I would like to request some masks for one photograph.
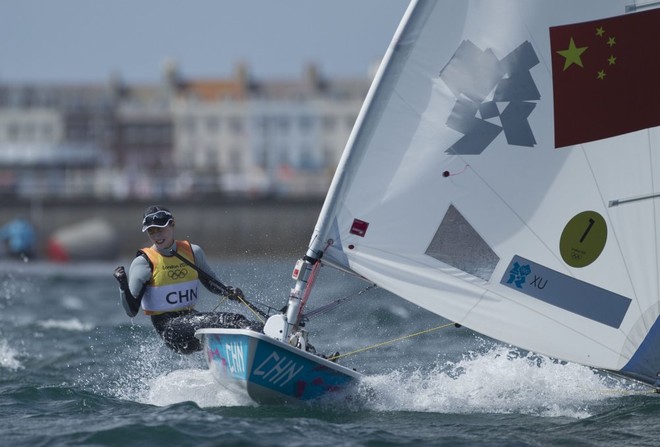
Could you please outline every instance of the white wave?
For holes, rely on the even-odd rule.
[[[69,295],[63,297],[61,301],[64,308],[71,310],[81,310],[85,308],[85,303],[82,298],[75,296]]]
[[[38,325],[46,329],[58,329],[70,331],[77,331],[81,332],[93,330],[94,325],[90,323],[84,323],[79,320],[75,318],[65,320],[58,320],[50,319],[43,321],[38,322]]]
[[[626,391],[626,381],[606,380],[592,369],[580,365],[553,361],[546,357],[533,354],[523,354],[505,347],[496,347],[484,354],[473,354],[457,363],[447,363],[428,371],[419,370],[408,372],[398,370],[388,374],[368,377],[363,382],[370,391],[367,405],[379,411],[414,411],[448,413],[518,413],[552,417],[585,418],[591,416],[588,405],[614,396],[612,390]]]
[[[202,407],[248,406],[252,404],[251,400],[224,388],[215,381],[209,370],[193,369],[181,369],[155,378],[149,385],[149,389],[144,399],[144,403],[160,406],[165,406],[181,402],[191,401]]]
[[[184,402],[193,402],[202,407],[253,406],[250,400],[228,390],[219,385],[205,366],[206,363],[200,355],[182,356],[172,354],[159,338],[153,337],[145,339],[138,335],[134,335],[126,341],[131,346],[137,347],[137,351],[130,353],[131,360],[123,365],[117,377],[107,389],[108,381],[104,381],[98,392],[108,392],[119,398],[155,406],[166,406]]]
[[[17,370],[24,367],[18,359],[17,360],[18,352],[13,349],[9,346],[6,340],[0,340],[0,367],[13,370]]]
[[[35,293],[35,285],[30,281],[24,278],[17,278],[10,273],[6,273],[0,267],[0,271],[3,272],[3,276],[0,282],[0,306],[5,303],[11,303],[12,301],[31,294]]]

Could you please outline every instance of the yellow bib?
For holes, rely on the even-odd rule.
[[[146,315],[181,310],[194,307],[198,299],[199,281],[197,271],[175,256],[164,256],[151,246],[141,250],[148,258],[152,266],[152,277],[145,291],[142,301],[142,307]],[[194,256],[190,243],[186,241],[176,241],[177,252],[194,265]]]

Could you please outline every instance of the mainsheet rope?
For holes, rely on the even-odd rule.
[[[207,272],[200,268],[178,253],[174,250],[170,248],[169,252],[194,270],[205,279],[212,283],[223,292],[227,294],[232,293],[234,289],[227,286],[217,279],[212,276]],[[234,294],[238,298],[242,304],[254,314],[261,323],[266,323],[262,316],[267,317],[266,313],[260,313],[261,311],[243,297],[238,294]],[[221,304],[225,301],[223,299],[214,310]],[[225,299],[229,296],[228,295],[224,295]]]
[[[237,297],[240,301],[249,311],[253,313],[256,318],[263,324],[265,324],[265,320],[262,318],[260,314],[256,312],[253,308],[254,304],[246,302],[245,300],[238,295],[236,295]],[[212,310],[212,312],[214,312],[229,298],[226,296],[222,296],[219,302]]]
[[[449,327],[455,325],[455,323],[448,323],[443,325],[433,328],[428,329],[394,339],[376,344],[343,354],[339,354],[328,358],[328,360],[333,361],[340,358],[374,349],[394,343],[400,341],[429,333],[435,331]]]

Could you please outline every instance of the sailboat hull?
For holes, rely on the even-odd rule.
[[[219,384],[235,392],[245,394],[254,401],[261,404],[279,404],[313,400],[321,398],[344,397],[357,383],[361,374],[318,356],[308,353],[260,333],[248,330],[230,329],[208,329],[199,329],[196,334],[203,342],[209,368]]]

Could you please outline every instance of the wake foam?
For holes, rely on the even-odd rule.
[[[90,331],[94,329],[94,325],[90,323],[84,323],[76,318],[65,320],[58,320],[50,319],[43,321],[38,322],[39,326],[45,329],[58,329],[68,331],[72,331],[85,332]]]
[[[544,356],[522,352],[509,346],[484,346],[456,361],[447,361],[424,368],[400,368],[386,374],[364,376],[355,394],[347,400],[332,401],[330,406],[334,408],[338,406],[355,410],[392,411],[406,411],[457,414],[525,414],[546,417],[566,417],[578,419],[590,417],[599,402],[648,389],[627,380],[606,376],[590,368],[575,364],[556,361]],[[100,378],[99,392],[123,399],[156,406],[167,406],[185,402],[193,402],[202,408],[217,407],[252,406],[257,405],[244,395],[225,388],[215,381],[201,355],[195,355],[182,357],[172,353],[156,337],[144,338],[144,332],[138,331],[132,336],[134,348],[127,352],[122,348],[115,354],[126,358],[118,377],[108,382],[106,376]],[[319,402],[321,408],[329,402]]]
[[[363,394],[367,407],[379,411],[413,411],[447,413],[517,413],[553,417],[585,418],[591,416],[588,405],[616,396],[612,390],[626,391],[631,389],[627,381],[604,377],[591,368],[569,363],[554,361],[546,357],[534,354],[524,354],[506,347],[498,346],[483,354],[471,354],[457,362],[448,362],[428,370],[403,371],[399,370],[384,375],[370,376],[364,380]]]
[[[224,388],[216,382],[209,370],[190,369],[174,371],[157,377],[151,382],[143,403],[159,406],[165,406],[181,402],[191,401],[202,407],[250,406],[255,404],[249,399]]]
[[[11,370],[17,370],[23,368],[23,366],[19,360],[17,359],[18,355],[17,351],[16,351],[9,346],[6,340],[0,340],[0,368],[3,368]]]
[[[85,384],[101,394],[109,394],[117,398],[155,406],[167,406],[184,402],[193,402],[202,407],[248,406],[254,405],[251,400],[224,388],[216,382],[201,355],[182,356],[173,353],[156,337],[143,338],[143,333],[138,330],[128,336],[128,344],[134,347],[129,351],[125,351],[125,345],[120,346],[115,354],[124,359],[120,370],[104,372],[116,376],[109,382],[106,377],[86,378],[99,383]]]

